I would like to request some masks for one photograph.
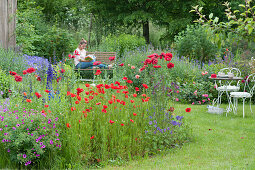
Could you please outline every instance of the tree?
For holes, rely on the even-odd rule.
[[[126,27],[134,27],[138,26],[143,28],[143,35],[149,44],[149,21],[159,25],[167,27],[173,20],[186,18],[188,16],[190,22],[192,21],[191,14],[187,11],[189,11],[193,3],[198,1],[193,0],[189,1],[169,0],[123,0],[119,1],[115,0],[84,0],[88,5],[88,10],[95,15],[97,19],[101,18],[106,26],[110,24],[115,25],[123,25]]]

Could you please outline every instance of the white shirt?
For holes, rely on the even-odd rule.
[[[75,67],[80,61],[79,62],[80,59],[84,60],[86,56],[86,50],[85,49],[81,50],[78,48],[75,50],[76,52],[77,50],[78,54],[76,53],[77,54],[76,56],[74,51],[74,54],[75,56],[74,61]]]

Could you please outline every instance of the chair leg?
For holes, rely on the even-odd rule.
[[[245,115],[244,109],[245,99],[246,98],[243,98],[243,119]]]
[[[252,113],[251,101],[251,97],[250,99],[250,109]]]

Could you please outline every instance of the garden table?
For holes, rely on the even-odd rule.
[[[244,79],[241,77],[228,77],[228,75],[224,75],[226,76],[218,76],[214,78],[212,77],[210,77],[208,78],[215,81],[216,88],[218,88],[217,82],[220,82],[221,84],[221,88],[222,89],[218,90],[218,97],[216,101],[218,109],[221,103],[221,99],[220,99],[222,94],[225,92],[227,97],[228,104],[229,104],[227,108],[226,109],[226,115],[227,117],[227,113],[231,111],[231,106],[233,106],[230,95],[229,96],[229,92],[231,91],[231,88],[228,87],[237,87],[235,86],[230,86],[231,82],[234,81],[239,81]]]

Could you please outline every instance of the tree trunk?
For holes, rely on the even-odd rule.
[[[148,21],[144,21],[143,24],[143,35],[145,39],[147,44],[149,44],[149,21],[147,20]]]

